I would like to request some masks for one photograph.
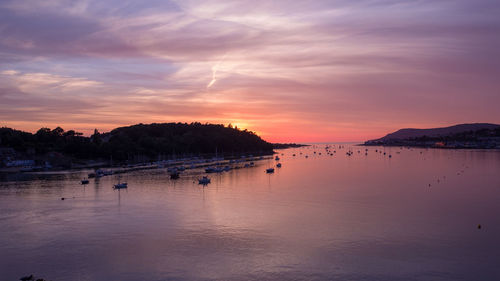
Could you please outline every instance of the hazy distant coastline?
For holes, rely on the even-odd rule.
[[[471,124],[460,124],[452,126],[440,128],[420,129],[401,129],[378,139],[366,141],[363,145],[370,146],[398,146],[421,147],[460,149],[500,149],[500,125],[485,123],[475,123]]]

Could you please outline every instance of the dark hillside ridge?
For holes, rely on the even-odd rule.
[[[153,124],[139,124],[131,126],[117,128],[107,133],[99,133],[96,129],[92,136],[86,137],[72,130],[66,131],[59,127],[52,130],[48,128],[42,128],[34,134],[20,131],[9,128],[0,128],[0,166],[4,166],[16,160],[25,159],[32,159],[38,162],[52,161],[57,158],[60,163],[73,162],[77,160],[108,160],[112,159],[115,163],[120,162],[155,161],[160,158],[165,159],[180,158],[186,156],[197,156],[202,157],[215,155],[222,156],[237,156],[241,154],[273,154],[273,145],[265,141],[251,131],[238,129],[222,125],[194,123],[155,123]]]
[[[137,153],[154,157],[160,153],[165,154],[214,154],[255,153],[268,154],[273,152],[273,145],[263,140],[253,132],[246,130],[241,130],[221,125],[194,123],[189,124],[185,123],[154,123],[149,125],[140,124],[127,127],[123,127],[117,128],[108,133],[101,135],[101,139],[106,140],[105,147],[109,147],[119,159],[126,159],[128,154],[133,153]]]

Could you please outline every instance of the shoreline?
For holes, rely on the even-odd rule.
[[[371,146],[392,147],[398,147],[419,148],[423,148],[430,149],[428,148],[437,149],[445,149],[450,150],[448,149],[467,150],[465,149],[474,150],[500,150],[500,147],[484,147],[462,146],[446,146],[424,145],[418,145],[396,144],[368,144],[364,143],[362,144],[358,144],[358,146]]]
[[[199,157],[190,157],[186,158],[152,161],[148,161],[130,164],[122,163],[114,165],[109,161],[103,161],[85,165],[73,165],[70,167],[54,167],[50,168],[36,167],[32,167],[30,170],[26,170],[26,167],[14,167],[0,168],[0,174],[30,174],[34,175],[39,174],[49,174],[62,172],[105,169],[112,171],[113,174],[120,174],[140,170],[155,169],[159,169],[183,165],[187,165],[186,169],[201,168],[214,165],[223,165],[254,161],[271,158],[276,152],[270,153],[262,153],[255,155],[251,154],[247,155],[223,157],[209,157],[205,158]]]

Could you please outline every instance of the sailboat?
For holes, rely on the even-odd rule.
[[[120,189],[127,188],[128,186],[126,182],[120,183],[120,177],[118,183],[113,186],[114,189]]]
[[[200,179],[198,179],[199,184],[206,185],[210,183],[211,182],[210,178],[209,178],[205,176],[204,176]]]

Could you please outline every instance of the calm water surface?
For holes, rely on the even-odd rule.
[[[31,273],[50,280],[241,280],[500,280],[500,151],[445,150],[385,148],[392,158],[374,151],[379,147],[369,147],[368,155],[364,154],[364,147],[352,147],[354,155],[346,156],[347,146],[330,157],[321,146],[279,151],[283,166],[273,174],[266,174],[265,169],[276,164],[274,160],[257,161],[255,167],[235,170],[217,175],[211,174],[212,183],[205,187],[198,185],[196,179],[204,175],[202,169],[185,171],[179,180],[171,180],[164,169],[137,171],[121,176],[130,186],[125,190],[113,190],[112,185],[117,182],[117,175],[93,180],[85,188],[79,182],[89,171],[82,171],[52,175],[39,175],[30,180],[12,180],[0,182],[0,280],[16,280]]]

